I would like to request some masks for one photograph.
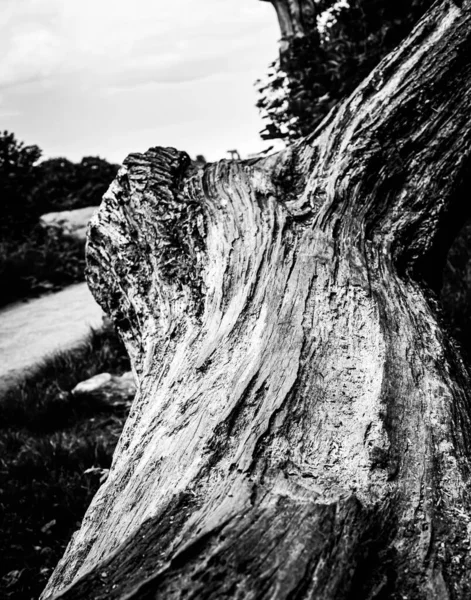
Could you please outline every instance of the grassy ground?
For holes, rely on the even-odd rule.
[[[0,597],[11,600],[37,599],[52,570],[61,556],[72,534],[78,527],[85,511],[99,485],[101,470],[109,468],[112,455],[126,417],[125,409],[101,405],[90,399],[77,400],[69,392],[79,382],[97,373],[105,371],[120,374],[129,368],[127,356],[121,343],[111,328],[100,332],[92,332],[88,340],[76,350],[51,357],[37,372],[18,387],[9,391],[0,401],[0,557]],[[83,472],[95,466],[96,471],[87,475]]]
[[[84,280],[85,254],[84,243],[64,237],[57,233],[47,232],[38,225],[21,237],[9,237],[5,235],[0,235],[0,279],[2,283],[0,294],[0,306],[19,300],[36,296],[45,292],[57,290],[65,286]]]

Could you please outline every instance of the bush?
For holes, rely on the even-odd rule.
[[[41,155],[41,151],[38,146],[26,146],[15,138],[14,134],[4,130],[0,135],[0,235],[11,237],[14,232],[23,232],[36,220],[32,214],[31,192],[37,181],[35,166]]]
[[[85,259],[85,251],[84,244],[51,231],[47,231],[38,225],[31,229],[29,235],[19,239],[7,239],[0,240],[0,279],[2,283],[0,295],[0,307],[14,301],[35,296],[48,291],[53,291],[74,283],[84,281]]]
[[[40,216],[44,213],[71,209],[100,204],[103,195],[116,175],[119,166],[98,157],[84,157],[80,163],[74,163],[64,158],[53,158],[39,162],[41,151],[37,145],[25,146],[23,142],[19,142],[11,132],[3,131],[0,136],[0,238],[17,240],[29,234],[32,227],[37,224]]]
[[[99,205],[104,194],[115,177],[120,166],[108,162],[98,157],[84,157],[80,163],[74,163],[65,158],[54,158],[43,161],[35,166],[36,184],[31,191],[31,198],[37,217],[48,212],[67,210]]]
[[[279,138],[293,141],[312,132],[329,111],[343,98],[349,95],[382,59],[407,36],[419,19],[432,4],[432,0],[351,0],[347,1],[331,0],[318,0],[316,4],[317,19],[305,24],[305,35],[292,37],[286,40],[280,59],[271,64],[267,78],[256,83],[259,96],[257,104],[265,121],[266,128],[261,134],[264,139],[274,139]]]
[[[0,278],[2,283],[0,297],[0,306],[84,280],[85,261],[83,244],[51,232],[44,231],[38,224],[40,216],[45,213],[78,208],[99,204],[104,193],[114,178],[119,167],[98,157],[84,157],[80,163],[74,163],[64,158],[54,158],[39,162],[41,151],[36,145],[26,146],[17,140],[12,132],[0,132]]]

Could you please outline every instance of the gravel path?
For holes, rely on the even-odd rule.
[[[12,305],[0,310],[0,384],[4,385],[15,379],[19,374],[34,367],[44,358],[54,352],[72,347],[84,339],[90,331],[90,327],[97,328],[101,326],[103,313],[92,296],[86,284],[82,283],[68,287],[60,292]]]

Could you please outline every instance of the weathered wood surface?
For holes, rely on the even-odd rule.
[[[434,294],[450,234],[458,227],[469,205],[465,176],[471,160],[471,1],[460,4],[438,2],[405,42],[309,138],[287,151],[262,160],[222,162],[195,169],[184,152],[159,148],[128,157],[92,224],[88,245],[90,287],[125,339],[140,386],[107,478],[42,596],[71,599],[215,598],[268,599],[471,598],[469,463],[471,426],[469,377],[455,348],[442,329]]]

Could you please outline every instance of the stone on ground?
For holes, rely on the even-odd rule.
[[[83,396],[92,397],[116,406],[116,405],[127,404],[132,400],[136,392],[136,386],[132,372],[127,372],[120,376],[113,375],[109,373],[104,373],[98,374],[78,384],[72,391],[73,396]]]

